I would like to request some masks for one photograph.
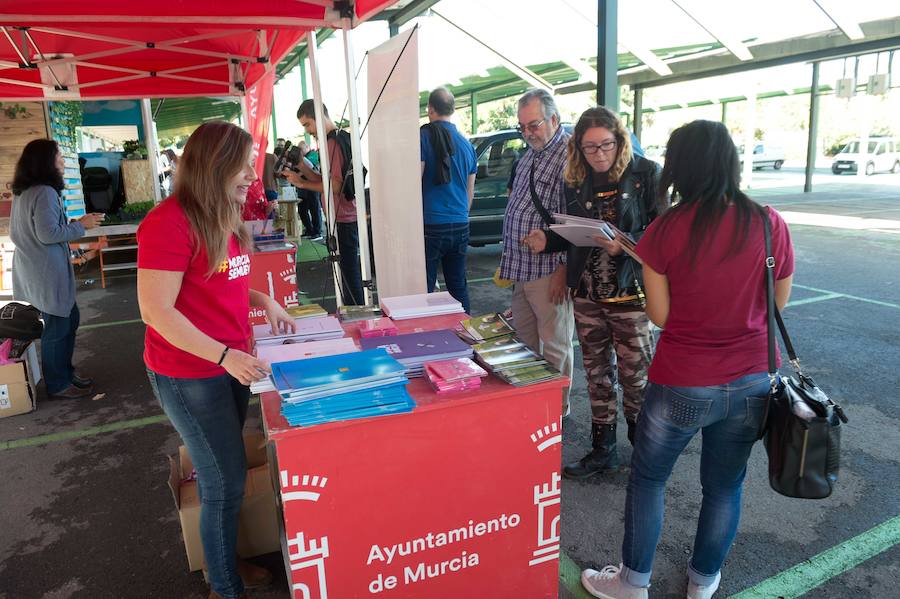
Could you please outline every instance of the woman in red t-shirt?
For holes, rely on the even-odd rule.
[[[720,570],[735,538],[740,516],[741,496],[747,461],[759,431],[770,386],[767,357],[764,219],[770,221],[775,269],[775,301],[780,310],[786,305],[791,289],[794,257],[788,228],[778,213],[753,202],[740,189],[740,163],[736,149],[723,123],[696,120],[675,130],[669,140],[660,185],[662,195],[670,189],[676,205],[650,225],[635,250],[643,262],[648,317],[663,330],[650,368],[643,408],[638,420],[627,495],[621,565],[582,572],[582,585],[596,597],[646,598],[663,518],[665,485],[679,455],[697,432],[703,430],[700,474],[703,496],[694,545],[688,569],[687,599],[709,599],[717,590],[721,577]]]
[[[264,307],[274,330],[295,326],[282,307],[266,295],[249,289],[250,237],[241,224],[240,213],[250,185],[257,179],[251,156],[252,137],[245,131],[225,122],[208,122],[197,129],[189,138],[180,161],[174,193],[148,214],[138,230],[138,298],[143,321],[147,324],[144,357],[153,391],[186,445],[197,474],[201,500],[200,531],[211,589],[210,598],[236,599],[244,596],[244,587],[269,583],[271,573],[236,558],[238,516],[244,492],[246,465],[242,433],[249,402],[249,384],[264,377],[270,367],[250,354],[249,306]]]

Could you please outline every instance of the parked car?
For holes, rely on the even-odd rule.
[[[754,170],[759,170],[765,167],[769,166],[776,170],[781,168],[785,159],[785,154],[782,148],[763,143],[759,143],[754,146],[752,166]],[[743,168],[743,147],[739,147],[739,154],[741,161],[741,165]]]
[[[867,151],[861,154],[860,150],[861,140],[855,139],[846,144],[834,158],[832,169],[833,174],[852,173],[858,173],[859,163],[865,163],[865,175],[872,175],[877,172],[883,172],[900,173],[900,138],[874,137],[868,139]]]
[[[508,199],[507,190],[513,165],[526,153],[527,146],[520,133],[513,129],[474,135],[470,139],[477,157],[477,169],[474,198],[469,218],[470,228],[470,236],[469,245],[477,247],[500,242],[502,238],[503,220]],[[571,135],[573,126],[569,124],[563,124],[564,129]]]

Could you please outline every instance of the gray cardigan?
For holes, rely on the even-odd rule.
[[[12,205],[10,223],[10,237],[15,245],[13,264],[13,297],[17,300],[29,302],[43,312],[62,317],[68,317],[75,303],[75,281],[68,242],[84,237],[85,230],[79,222],[68,223],[61,198],[54,188],[44,185],[36,185],[25,190],[21,195],[15,196]]]

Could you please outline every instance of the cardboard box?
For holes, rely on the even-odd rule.
[[[11,364],[0,365],[0,418],[32,412],[36,406],[36,398],[35,387],[41,379],[41,372],[35,343],[31,343],[24,353],[21,359]]]
[[[275,495],[268,467],[265,437],[260,431],[243,435],[248,465],[248,470],[244,497],[239,519],[237,552],[244,558],[280,551],[279,524]],[[179,514],[190,572],[206,568],[199,531],[200,513],[200,500],[196,480],[184,481],[194,470],[185,446],[180,446],[178,456],[171,456],[169,484]]]

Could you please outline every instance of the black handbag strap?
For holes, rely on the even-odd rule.
[[[551,216],[538,197],[534,181],[535,165],[536,159],[533,159],[531,165],[529,180],[530,193],[532,202],[536,210],[540,215],[545,223],[549,227],[554,222]]]
[[[791,363],[798,372],[800,372],[799,361],[781,315],[775,304],[774,289],[774,269],[776,262],[772,251],[771,226],[767,209],[764,219],[766,288],[767,288],[767,330],[768,352],[768,369],[770,378],[774,383],[776,370],[775,341],[775,329],[776,323],[781,335]]]

